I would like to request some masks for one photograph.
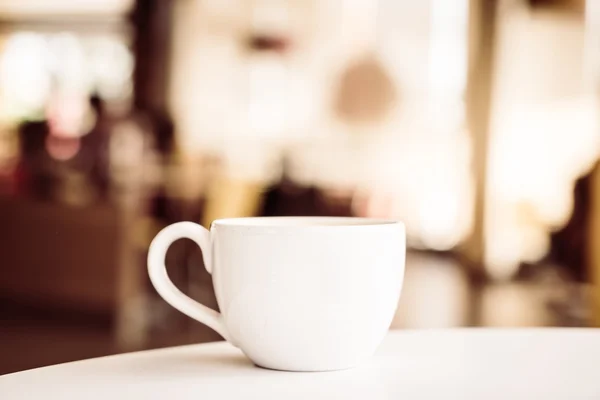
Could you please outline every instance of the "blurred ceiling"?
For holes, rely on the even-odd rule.
[[[4,0],[0,2],[0,17],[3,19],[9,19],[27,17],[38,15],[94,15],[103,14],[107,16],[121,15],[128,12],[133,6],[134,0],[87,0],[83,1],[61,0],[54,0],[50,1],[44,0]]]

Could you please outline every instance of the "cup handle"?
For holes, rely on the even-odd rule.
[[[208,272],[212,274],[212,253],[210,231],[200,225],[190,222],[180,222],[168,226],[160,231],[153,240],[150,246],[148,254],[148,271],[151,282],[161,297],[172,306],[184,314],[206,325],[218,333],[226,340],[231,342],[230,337],[220,313],[206,306],[199,303],[182,293],[170,280],[167,273],[165,263],[165,257],[168,249],[173,242],[179,239],[186,238],[193,240],[201,249],[205,266]]]

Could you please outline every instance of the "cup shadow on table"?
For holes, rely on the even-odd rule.
[[[179,367],[183,367],[193,369],[203,369],[207,367],[213,370],[231,371],[234,370],[239,371],[243,369],[245,373],[249,370],[260,372],[288,373],[291,371],[285,371],[277,370],[261,366],[253,362],[247,357],[242,354],[208,355],[182,354],[163,356],[160,361],[160,369],[164,368]],[[303,372],[295,374],[313,374],[321,371]]]
[[[211,374],[222,372],[226,374],[230,374],[236,372],[240,372],[244,374],[260,374],[269,373],[280,374],[284,373],[298,375],[322,374],[324,372],[319,371],[309,372],[294,372],[277,370],[263,367],[254,363],[242,353],[236,354],[196,354],[192,351],[189,353],[167,354],[156,357],[151,365],[145,365],[143,368],[145,373],[153,373],[162,374],[166,372],[189,373],[196,373],[210,370]],[[349,370],[344,370],[336,371],[327,371],[326,373],[330,374],[341,373]]]
[[[242,354],[222,354],[216,355],[208,354],[202,354],[202,355],[190,353],[191,354],[178,354],[161,357],[161,365],[183,365],[191,367],[196,366],[204,366],[217,367],[227,369],[256,369],[257,367],[246,357]]]
[[[153,355],[152,362],[148,363],[143,359],[136,360],[135,363],[123,367],[130,371],[141,370],[144,374],[161,375],[173,373],[180,375],[201,374],[209,371],[211,376],[226,375],[241,373],[245,375],[264,373],[265,370],[257,366],[242,353],[220,354],[200,354],[191,349],[189,352],[180,352],[169,354]]]
[[[233,378],[248,391],[246,395],[257,394],[264,394],[267,390],[278,398],[311,398],[321,394],[323,390],[333,393],[352,393],[360,398],[370,398],[373,393],[388,399],[389,393],[388,383],[377,363],[371,360],[355,368],[337,371],[323,372],[291,372],[271,370],[257,366],[240,351],[233,351],[209,353],[200,352],[190,348],[189,350],[166,353],[158,353],[152,352],[118,365],[111,363],[100,369],[94,368],[93,373],[89,374],[95,380],[109,376],[112,380],[117,376],[130,382],[139,382],[143,385],[155,384],[159,387],[167,382],[172,383],[175,378],[179,384],[207,382],[214,384],[228,381]]]

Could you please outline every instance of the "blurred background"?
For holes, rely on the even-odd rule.
[[[218,340],[218,335],[170,308],[152,289],[146,276],[145,253],[152,237],[164,226],[184,219],[208,225],[215,218],[264,215],[325,215],[397,218],[406,222],[409,246],[405,286],[393,327],[422,329],[464,326],[600,326],[600,245],[600,149],[600,0],[137,0],[0,0],[0,355],[0,373],[127,351]],[[210,279],[202,266],[201,253],[191,242],[179,241],[167,254],[170,276],[187,293],[207,305],[217,307]]]

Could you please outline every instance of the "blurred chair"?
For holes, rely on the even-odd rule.
[[[117,207],[106,204],[91,205],[80,208],[41,202],[29,199],[2,196],[0,200],[0,231],[3,272],[0,276],[0,298],[50,312],[59,311],[71,316],[70,320],[76,323],[80,315],[84,321],[89,317],[98,321],[109,321],[114,341],[121,350],[139,348],[145,344],[147,321],[143,303],[146,279],[145,269],[139,261],[139,248],[135,239],[136,231],[134,208]]]
[[[31,303],[56,306],[91,313],[112,313],[116,304],[119,240],[121,233],[117,211],[106,206],[96,206],[79,209],[51,204],[46,204],[20,198],[0,198],[0,236],[2,240],[2,259],[4,270],[0,277],[0,291],[3,296],[10,296]]]

